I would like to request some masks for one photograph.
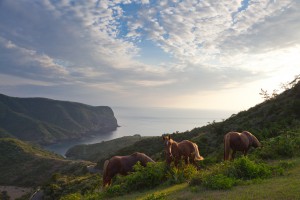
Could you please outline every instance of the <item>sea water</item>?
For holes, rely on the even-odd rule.
[[[235,112],[233,111],[228,111],[196,109],[153,108],[120,107],[112,107],[119,126],[116,130],[105,134],[94,134],[93,136],[75,140],[70,140],[44,147],[46,149],[65,156],[66,151],[74,145],[83,144],[91,144],[114,139],[125,136],[130,136],[138,134],[142,136],[160,136],[167,133],[180,132],[191,130],[196,127],[200,127],[208,124],[214,121],[218,122],[228,118]]]

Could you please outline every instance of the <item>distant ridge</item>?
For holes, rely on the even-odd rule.
[[[14,138],[0,138],[0,185],[4,185],[25,186],[27,187],[32,186],[37,186],[43,184],[49,180],[54,173],[59,173],[77,175],[86,173],[86,167],[91,164],[90,162],[80,161],[72,161],[64,159],[63,157],[53,153],[49,152],[38,147]]]
[[[87,136],[93,132],[99,132],[104,133],[117,129],[117,121],[111,108],[107,106],[92,106],[80,103],[54,100],[45,98],[23,98],[11,97],[1,94],[0,95],[0,137],[15,137],[22,140],[43,144],[55,143],[61,140],[79,138],[83,136]]]

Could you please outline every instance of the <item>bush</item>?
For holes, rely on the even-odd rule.
[[[110,197],[118,196],[123,195],[127,192],[126,191],[123,185],[113,185],[109,187],[105,190],[105,196]]]
[[[125,184],[128,191],[131,191],[139,189],[153,188],[154,187],[161,184],[164,181],[165,177],[165,170],[166,168],[165,163],[148,163],[146,167],[141,166],[140,163],[139,163],[134,166],[134,168],[135,172],[130,174],[129,175],[125,177]]]
[[[168,184],[176,184],[188,181],[193,177],[194,177],[197,172],[196,166],[190,165],[183,165],[178,168],[171,166],[172,167],[167,166],[165,162],[159,162],[155,163],[148,163],[146,167],[141,166],[138,162],[134,167],[134,172],[133,172],[126,176],[117,176],[115,181],[114,181],[112,186],[108,188],[104,191],[104,195],[108,197],[118,196],[134,191],[146,189],[153,188],[163,183]],[[153,196],[150,198],[158,198],[157,196]],[[159,198],[162,198],[160,194]]]
[[[217,173],[214,171],[207,171],[199,173],[195,176],[191,179],[190,184],[190,186],[202,185],[203,186],[206,188],[211,189],[229,189],[233,187],[236,183],[237,181],[235,178],[229,177],[221,173]]]
[[[265,178],[271,176],[272,172],[272,168],[269,166],[262,163],[256,163],[248,158],[246,157],[242,157],[237,159],[232,162],[224,162],[216,165],[212,167],[208,170],[202,172],[198,172],[195,176],[192,177],[190,184],[192,186],[201,185],[207,188],[214,189],[229,189],[239,182],[241,180],[247,180]]]
[[[205,159],[200,162],[197,162],[197,164],[201,169],[205,168],[209,168],[208,167],[213,165],[219,162],[220,159],[217,158],[222,157],[223,160],[223,151],[221,152],[222,151],[218,152],[213,155],[212,154],[209,156],[205,157]],[[222,155],[219,155],[220,154]]]
[[[224,174],[230,177],[247,180],[251,179],[260,178],[266,178],[270,176],[271,174],[271,170],[269,166],[262,163],[258,163],[258,164],[253,161],[252,161],[247,157],[241,157],[241,158],[234,160],[232,164],[228,165],[226,169],[224,170]]]
[[[166,164],[162,162],[152,163],[148,163],[146,167],[144,167],[138,162],[134,167],[134,172],[133,172],[126,176],[117,176],[115,182],[114,180],[113,185],[108,188],[104,191],[104,195],[108,197],[123,195],[129,192],[143,189],[152,188],[159,185],[166,180]]]
[[[47,199],[59,199],[63,197],[65,198],[69,198],[68,194],[69,195],[74,195],[79,194],[83,195],[90,192],[94,191],[96,188],[100,188],[100,186],[101,180],[99,175],[90,175],[90,174],[83,176],[71,176],[56,174],[54,174],[50,183],[43,186],[44,194],[44,198]]]
[[[229,189],[233,187],[233,186],[236,182],[237,181],[233,178],[228,177],[222,174],[216,174],[218,175],[209,176],[208,175],[203,183],[204,186],[211,189]]]
[[[300,148],[300,136],[296,134],[285,134],[287,135],[282,135],[272,138],[271,138],[263,143],[263,147],[260,151],[256,151],[255,154],[258,157],[264,159],[269,159],[286,158],[290,158],[296,156],[300,154],[299,150]]]
[[[179,168],[172,166],[169,169],[166,174],[168,184],[177,184],[182,183],[186,181],[188,181],[197,174],[197,170],[195,166],[191,165],[186,165],[188,166],[179,167]]]

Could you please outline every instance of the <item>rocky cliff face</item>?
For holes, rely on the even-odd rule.
[[[108,132],[117,129],[117,121],[111,108],[107,106],[91,106],[79,103],[53,100],[42,98],[19,98],[11,97],[0,94],[0,137],[9,135],[10,136],[18,138],[22,140],[44,144],[54,143],[60,140],[70,139],[74,139],[89,135],[96,132],[100,134]]]

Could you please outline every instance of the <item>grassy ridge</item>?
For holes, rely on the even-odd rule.
[[[104,106],[98,106],[96,107],[78,103],[54,100],[42,98],[19,98],[11,97],[0,94],[0,135],[9,134],[14,136],[22,140],[35,142],[40,144],[49,143],[71,138],[78,138],[86,135],[94,131],[105,132],[115,130],[117,126],[117,121],[111,108]]]
[[[105,194],[110,194],[116,199],[216,199],[251,199],[255,198],[288,199],[297,199],[299,195],[299,186],[300,162],[299,158],[300,140],[300,114],[299,110],[300,94],[300,82],[292,88],[286,91],[275,98],[264,102],[248,110],[239,113],[222,122],[214,123],[182,133],[171,134],[176,141],[187,139],[197,142],[201,153],[206,159],[199,164],[203,169],[198,172],[190,167],[186,168],[181,171],[175,168],[165,172],[164,162],[160,162],[151,166],[144,171],[141,167],[138,172],[122,178],[116,178],[112,187],[103,193],[98,191],[100,176],[95,179],[91,176],[75,176],[81,173],[83,168],[73,165],[82,163],[67,161],[53,155],[46,155],[41,151],[36,151],[13,139],[2,139],[4,148],[0,152],[10,151],[15,153],[11,155],[7,152],[8,157],[0,158],[14,168],[18,170],[20,179],[7,179],[14,176],[14,169],[10,169],[6,166],[0,164],[0,171],[5,168],[5,173],[13,173],[8,177],[3,177],[12,183],[24,180],[30,181],[35,180],[35,174],[64,172],[63,176],[52,176],[52,180],[44,188],[50,198],[52,194],[58,200],[61,196],[63,200],[72,199],[97,199],[106,198]],[[222,163],[223,151],[223,135],[227,132],[232,130],[239,131],[248,130],[256,135],[264,143],[264,148],[250,152],[249,158],[240,158],[235,162]],[[141,139],[126,147],[119,146],[114,155],[127,155],[136,151],[143,152],[159,160],[163,160],[162,154],[163,148],[161,137],[150,137]],[[271,168],[272,163],[280,163],[279,159],[286,159],[290,157],[295,164],[294,168]],[[188,181],[194,181],[195,185],[190,186],[186,183],[173,186],[166,185],[150,189],[162,183],[170,182],[176,184]],[[223,191],[216,191],[207,188],[230,188],[235,185],[231,190]],[[33,172],[27,172],[33,177],[24,176],[22,172],[37,167]],[[34,162],[40,153],[47,161]],[[73,167],[57,166],[64,162]],[[256,176],[267,177],[271,179],[261,180]],[[26,152],[31,152],[36,156],[28,156]],[[139,187],[143,186],[144,192],[140,193]],[[93,151],[98,146],[94,146],[88,151]],[[106,144],[105,150],[113,146]],[[66,173],[75,172],[71,176]],[[23,168],[18,168],[21,162]],[[117,197],[116,196],[125,194],[125,196]],[[83,187],[87,189],[82,192]],[[105,142],[100,145],[105,146]],[[285,162],[285,166],[290,165]],[[160,175],[156,177],[152,174]],[[10,142],[14,144],[9,146]],[[18,157],[21,152],[22,156]],[[280,174],[285,176],[277,176]],[[138,193],[132,191],[139,191]]]
[[[282,93],[275,98],[268,100],[245,111],[242,111],[221,122],[213,122],[205,126],[181,133],[175,133],[171,134],[172,138],[177,141],[181,141],[187,139],[197,143],[200,150],[200,154],[205,157],[214,155],[218,161],[223,160],[223,138],[224,134],[230,131],[240,131],[247,130],[251,132],[261,140],[266,140],[284,135],[287,137],[292,134],[300,132],[300,81],[296,85]],[[163,159],[163,147],[161,137],[151,137],[149,138],[143,138],[132,145],[127,146],[116,151],[114,155],[127,155],[136,151],[143,152],[155,159]],[[103,164],[103,159],[99,164],[100,168]]]
[[[86,172],[86,166],[90,164],[89,162],[69,161],[58,155],[41,149],[37,147],[16,139],[10,138],[0,138],[0,185],[32,186],[36,186],[40,185],[44,183],[51,177],[53,173],[77,174],[81,174]]]

